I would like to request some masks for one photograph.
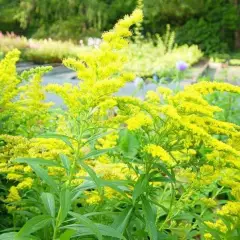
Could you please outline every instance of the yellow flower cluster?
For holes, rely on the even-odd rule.
[[[25,71],[19,76],[18,76],[15,65],[19,58],[20,54],[19,50],[13,50],[6,55],[4,59],[0,63],[0,113],[1,111],[0,120],[3,125],[3,133],[13,133],[28,136],[32,136],[43,129],[50,120],[50,115],[48,109],[53,104],[44,102],[45,98],[44,90],[41,85],[41,78],[43,74],[51,70],[53,67],[38,67],[29,71]]]
[[[24,189],[30,189],[32,187],[33,183],[33,179],[29,177],[26,178],[21,182],[17,185],[17,189],[21,190]]]
[[[91,205],[96,205],[103,201],[104,198],[105,202],[107,200],[120,199],[121,197],[121,195],[117,192],[111,188],[109,187],[104,187],[104,193],[102,197],[100,195],[98,191],[94,190],[89,192],[85,192],[86,198],[85,200],[86,204]]]
[[[212,93],[216,91],[225,92],[240,93],[240,88],[239,86],[235,86],[231,84],[227,83],[211,82],[207,82],[203,81],[195,85],[191,85],[187,87],[187,90],[193,90],[198,92],[202,95],[206,95]]]
[[[214,199],[210,198],[201,198],[200,200],[206,207],[211,208],[215,207],[217,204],[217,203]]]
[[[214,223],[209,221],[205,221],[205,224],[209,227],[213,229],[218,230],[223,233],[226,233],[228,231],[227,227],[224,222],[220,219],[218,220]]]
[[[142,112],[139,112],[139,113],[132,117],[131,117],[127,120],[126,121],[127,127],[128,129],[133,131],[145,126],[145,127],[147,126],[151,126],[152,124],[152,120],[149,116]]]
[[[6,200],[4,201],[8,203],[9,203],[21,200],[21,198],[19,194],[18,190],[15,186],[11,186],[13,187],[10,187],[9,193]]]
[[[100,117],[104,115],[108,109],[113,107],[117,104],[113,99],[112,95],[127,82],[134,80],[134,74],[122,71],[127,58],[121,50],[128,45],[127,37],[131,36],[131,32],[129,30],[130,26],[142,20],[142,10],[135,10],[132,15],[126,17],[118,22],[112,30],[103,34],[103,40],[99,48],[89,53],[85,53],[79,56],[79,60],[75,59],[66,59],[63,63],[68,67],[76,70],[79,79],[81,80],[77,86],[73,86],[70,84],[65,84],[62,86],[54,84],[50,84],[46,88],[47,91],[53,92],[61,96],[67,106],[70,113],[74,116],[78,116],[82,111],[89,110],[89,108],[100,109],[99,113]],[[100,118],[97,119],[99,123]],[[109,108],[106,107],[110,104]]]
[[[155,145],[153,144],[149,144],[144,147],[144,151],[152,155],[153,158],[157,157],[168,165],[173,165],[174,163],[174,161],[167,151],[160,146]]]
[[[218,214],[223,216],[238,217],[238,220],[240,220],[240,202],[233,202],[229,201],[226,205],[224,205],[221,209],[217,211]]]
[[[146,95],[146,100],[150,102],[157,103],[159,103],[160,99],[159,95],[154,91],[148,91]]]
[[[115,146],[116,146],[118,138],[118,135],[115,133],[113,132],[111,133],[106,136],[102,138],[100,138],[97,140],[98,142],[97,146],[96,144],[96,149],[104,149],[111,148]]]
[[[0,138],[5,142],[4,146],[0,147],[0,174],[4,174],[6,179],[11,180],[15,185],[12,189],[12,193],[10,196],[11,199],[12,194],[18,190],[30,189],[34,182],[34,176],[31,167],[24,164],[20,164],[12,162],[15,158],[23,157],[38,158],[42,158],[52,160],[57,160],[60,153],[70,154],[70,149],[62,141],[54,139],[35,138],[29,139],[23,137],[6,135],[0,135]],[[63,168],[49,167],[48,171],[50,175],[65,175],[65,171],[63,174]]]

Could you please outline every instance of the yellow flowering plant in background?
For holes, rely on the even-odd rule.
[[[142,11],[137,9],[132,14],[119,21],[112,30],[103,34],[101,46],[76,58],[68,58],[63,61],[64,65],[76,71],[79,79],[79,85],[65,84],[61,85],[53,84],[41,87],[41,77],[49,68],[37,68],[17,75],[15,65],[19,55],[18,51],[10,52],[0,64],[0,85],[1,89],[0,108],[0,115],[3,126],[0,137],[1,141],[0,154],[0,174],[3,193],[1,197],[2,209],[8,217],[8,224],[0,227],[5,231],[0,235],[1,239],[123,239],[238,239],[240,224],[239,206],[240,202],[239,180],[240,155],[239,140],[240,135],[238,123],[229,122],[217,117],[224,110],[208,102],[206,97],[217,92],[227,92],[235,95],[240,94],[240,87],[225,83],[211,82],[202,82],[186,87],[183,91],[173,92],[169,88],[160,87],[155,91],[148,92],[144,100],[133,97],[118,97],[113,95],[128,82],[134,80],[135,75],[126,71],[128,39],[131,35],[130,27],[142,20]],[[49,110],[51,103],[44,103],[44,92],[55,93],[63,98],[66,110],[54,115]],[[22,79],[26,79],[27,83],[22,85]]]
[[[38,67],[17,75],[15,63],[19,60],[20,52],[15,49],[7,54],[5,58],[0,63],[0,133],[20,134],[24,136],[32,136],[39,133],[45,129],[50,121],[51,117],[49,113],[49,109],[53,103],[48,103],[44,102],[45,98],[45,93],[41,85],[42,75],[52,69],[52,67]]]

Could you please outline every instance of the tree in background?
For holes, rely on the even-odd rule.
[[[129,13],[137,6],[138,0],[0,0],[0,22],[1,30],[6,31],[13,30],[18,33],[22,33],[28,37],[41,38],[50,37],[56,39],[71,39],[77,41],[81,38],[93,36],[100,36],[100,33],[111,28],[116,21],[124,15]],[[216,52],[226,52],[240,47],[240,35],[239,0],[143,0],[144,10],[143,34],[154,34],[158,33],[163,34],[165,30],[165,25],[170,24],[177,34],[176,38],[177,44],[198,44],[205,53],[210,54]]]
[[[46,36],[59,39],[66,39],[70,38],[79,40],[80,36],[96,36],[100,35],[102,31],[108,30],[115,23],[116,19],[120,18],[127,13],[131,13],[135,6],[135,1],[131,0],[122,1],[120,0],[50,0],[20,0],[19,7],[19,13],[17,14],[17,18],[23,28],[31,29],[35,37],[42,37]]]
[[[236,26],[235,37],[235,49],[240,49],[240,7],[239,9],[240,1],[238,0],[232,0],[232,3],[235,7],[238,18],[237,27]]]

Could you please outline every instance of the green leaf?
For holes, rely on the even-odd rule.
[[[96,224],[99,230],[103,236],[114,237],[114,238],[125,239],[125,237],[116,229],[109,226],[100,224]]]
[[[4,233],[0,235],[0,239],[3,240],[15,240],[15,236],[18,234],[15,232],[7,232],[9,233]]]
[[[90,229],[99,240],[102,240],[102,235],[98,229],[98,228],[93,221],[92,221],[86,217],[77,213],[72,212],[68,213],[73,217],[74,217],[81,223],[86,227]]]
[[[134,188],[132,196],[133,203],[134,205],[136,201],[139,196],[146,191],[146,189],[148,181],[146,177],[146,175],[141,175],[139,179],[137,181]]]
[[[169,182],[173,183],[173,180],[167,177],[155,177],[150,180],[152,182]]]
[[[137,153],[140,146],[139,142],[136,136],[131,132],[126,129],[120,131],[119,142],[118,146],[120,149],[120,150],[125,156],[132,157],[136,156]]]
[[[208,232],[211,233],[212,236],[217,240],[221,240],[221,236],[220,238],[218,231],[209,227],[200,216],[194,213],[192,215],[203,225],[205,229],[207,229]]]
[[[59,165],[56,161],[52,160],[48,160],[40,158],[17,158],[12,161],[13,162],[23,163],[30,164],[37,164],[45,166],[59,166]]]
[[[145,196],[141,196],[142,201],[142,205],[145,221],[148,231],[149,236],[151,240],[158,240],[158,232],[156,226],[156,215],[151,206],[149,201],[147,200]]]
[[[100,194],[102,193],[102,183],[101,179],[97,176],[93,169],[91,168],[86,164],[82,161],[78,161],[80,165],[89,175],[94,183],[95,183]]]
[[[62,162],[63,167],[64,167],[67,173],[67,175],[70,175],[71,163],[67,156],[63,154],[61,154],[59,155]]]
[[[21,236],[23,237],[19,236],[18,238],[17,233],[18,232],[9,232],[7,233],[1,234],[0,237],[1,240],[41,240],[37,237],[33,236]]]
[[[130,182],[126,180],[120,181],[106,180],[102,180],[103,186],[107,186],[113,189],[117,192],[118,192],[127,199],[129,199],[128,195],[125,193],[129,191],[129,189],[127,183],[128,183]]]
[[[42,168],[37,164],[29,164],[32,169],[34,170],[38,177],[39,177],[46,183],[55,191],[57,191],[58,187],[57,183],[53,180],[53,178],[48,175],[47,171]]]
[[[67,188],[63,188],[60,193],[60,209],[59,220],[57,224],[59,227],[61,224],[65,219],[70,209],[71,205],[71,193],[69,189]]]
[[[176,182],[175,175],[174,176],[174,171],[171,171],[171,174],[169,171],[164,165],[165,164],[158,163],[154,163],[153,167],[156,168],[160,169],[163,173],[164,173],[174,182]]]
[[[115,148],[108,148],[110,149],[105,149],[95,150],[91,152],[83,157],[79,159],[79,161],[83,161],[87,159],[90,159],[95,158],[109,152],[113,150]]]
[[[76,231],[72,229],[69,229],[67,230],[63,233],[60,235],[60,240],[70,240],[70,239]]]
[[[88,144],[96,140],[112,133],[114,131],[105,131],[105,132],[98,134],[92,136],[88,138],[88,139],[85,143],[84,141],[84,145]]]
[[[55,215],[55,202],[54,195],[51,193],[44,192],[41,194],[41,198],[45,208],[48,214],[52,216],[54,219]]]
[[[21,237],[30,235],[30,234],[35,232],[43,228],[47,225],[52,221],[52,217],[48,215],[38,215],[40,216],[36,216],[26,222],[22,228],[20,230],[17,235],[17,237]]]
[[[95,227],[96,225],[98,229],[101,234],[101,235],[125,240],[125,237],[119,232],[115,229],[109,226],[104,225],[100,224],[95,224]],[[93,235],[93,232],[87,227],[86,227],[82,224],[74,224],[70,225],[64,226],[64,228],[72,229],[77,231],[77,233],[73,236],[76,237],[82,237],[86,236]]]
[[[96,188],[96,184],[94,182],[90,181],[85,181],[84,183],[74,188],[71,193],[72,199],[72,201],[76,200],[83,192],[87,190]]]
[[[124,233],[127,226],[131,217],[132,211],[133,213],[133,209],[132,207],[128,207],[128,208],[121,212],[119,215],[114,221],[112,225],[112,227],[116,228],[117,229],[119,233],[123,234]]]

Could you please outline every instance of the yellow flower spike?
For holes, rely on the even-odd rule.
[[[128,129],[132,131],[136,130],[144,126],[147,127],[147,126],[151,126],[153,122],[150,116],[149,116],[142,112],[139,113],[133,117],[129,118],[126,122],[127,126]]]
[[[223,233],[226,233],[228,231],[227,227],[223,221],[219,219],[219,221],[218,219],[215,223],[208,221],[203,222],[209,227],[213,229],[218,230]]]
[[[213,236],[211,236],[213,235],[209,233],[205,233],[204,236],[205,239],[208,240],[214,240]]]
[[[164,97],[165,98],[171,95],[172,94],[172,90],[168,88],[162,87],[158,87],[156,91],[158,93]]]
[[[206,95],[212,93],[216,91],[225,92],[240,93],[240,88],[239,86],[235,86],[231,84],[227,83],[211,82],[202,81],[202,82],[189,86],[185,87],[187,88],[185,89],[190,91],[193,90],[198,92],[201,94]]]
[[[101,198],[98,192],[99,191],[93,190],[95,191],[87,192],[85,190],[86,199],[87,200],[85,200],[87,204],[91,205],[95,205],[101,202]]]
[[[126,17],[118,22],[112,30],[103,34],[102,36],[103,40],[99,48],[89,53],[83,53],[79,58],[79,60],[70,58],[63,61],[64,65],[77,71],[78,77],[81,81],[78,86],[66,86],[50,85],[46,87],[47,91],[56,93],[62,97],[72,116],[77,116],[81,111],[96,107],[104,101],[112,98],[112,94],[116,92],[128,81],[132,81],[134,78],[133,74],[123,71],[123,68],[127,60],[126,56],[120,50],[128,45],[127,37],[131,36],[131,33],[129,29],[130,26],[142,20],[142,11],[138,10],[135,10],[132,15]],[[99,115],[103,115],[103,111],[101,111]]]
[[[160,99],[160,98],[156,92],[152,91],[148,91],[146,95],[147,102],[148,101],[154,103],[159,103]]]
[[[214,199],[210,198],[201,198],[200,200],[206,207],[211,208],[215,207],[217,204],[217,203]]]
[[[12,180],[17,181],[21,180],[23,177],[22,175],[13,173],[8,173],[6,177],[8,180]]]
[[[32,187],[33,183],[33,179],[28,177],[29,178],[26,178],[21,182],[17,185],[17,188],[18,190],[29,189]]]
[[[16,49],[6,54],[4,59],[0,61],[0,88],[1,92],[0,105],[1,108],[7,108],[8,105],[11,104],[11,100],[18,94],[17,86],[20,82],[20,80],[17,76],[15,63],[19,60],[20,52]]]
[[[221,209],[217,211],[217,214],[224,216],[233,217],[238,217],[239,221],[240,219],[240,202],[234,202],[228,201],[226,205],[224,205]]]
[[[17,189],[15,186],[12,186],[9,191],[9,193],[6,200],[4,200],[8,203],[9,203],[21,200],[21,198]]]
[[[237,183],[234,183],[238,186],[232,188],[231,194],[234,196],[237,201],[240,201],[240,181],[237,185]]]
[[[149,144],[145,146],[143,151],[148,153],[152,155],[152,157],[158,157],[164,162],[168,165],[172,166],[176,164],[175,163],[174,161],[167,151],[160,146],[153,144]]]

